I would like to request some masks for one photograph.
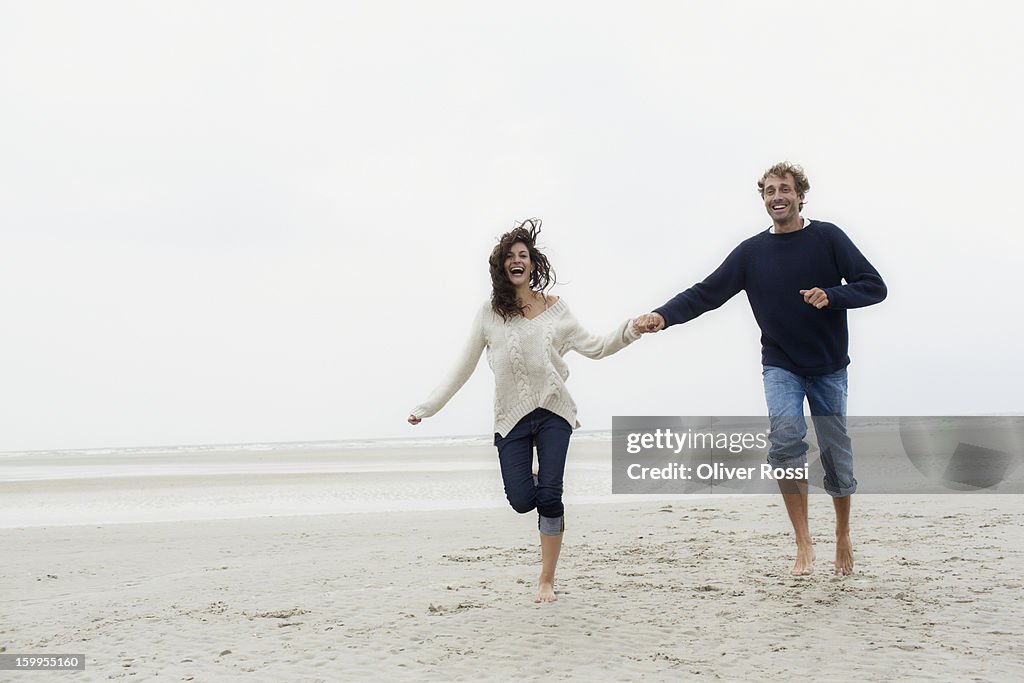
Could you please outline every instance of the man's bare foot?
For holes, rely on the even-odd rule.
[[[554,591],[553,584],[553,580],[547,580],[541,576],[539,583],[539,589],[535,598],[535,602],[540,603],[557,601],[557,597]]]
[[[813,574],[813,564],[816,556],[812,546],[808,545],[798,545],[796,559],[793,567],[791,571],[791,575],[796,576],[806,576]]]
[[[840,576],[846,576],[851,574],[853,570],[853,563],[852,544],[849,535],[837,537],[835,561],[835,575]]]

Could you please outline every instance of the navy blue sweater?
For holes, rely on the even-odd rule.
[[[720,266],[702,282],[677,295],[655,311],[664,318],[666,327],[687,322],[722,305],[741,290],[745,290],[753,313],[762,333],[762,364],[781,367],[804,376],[825,375],[849,365],[847,310],[881,302],[888,291],[879,274],[842,230],[830,223],[811,220],[808,226],[795,232],[775,234],[766,230],[744,241],[734,249]],[[828,307],[819,310],[804,301],[800,291],[815,288],[824,289],[829,301]]]

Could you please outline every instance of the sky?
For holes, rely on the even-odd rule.
[[[851,312],[850,415],[986,414],[1022,411],[1020,262],[1024,246],[1019,210],[1024,78],[1024,9],[1015,2],[516,2],[43,2],[0,2],[0,451],[487,434],[491,431],[493,379],[485,361],[441,413],[412,428],[404,419],[446,373],[489,291],[486,259],[497,237],[526,216],[543,218],[542,246],[556,268],[560,294],[586,328],[599,333],[657,306],[710,273],[739,241],[769,226],[755,182],[777,160],[802,163],[812,184],[803,215],[839,224],[880,272],[890,289],[884,304]],[[612,415],[763,415],[758,331],[742,293],[717,311],[649,337],[600,362],[571,354],[569,386],[586,429],[610,429]]]

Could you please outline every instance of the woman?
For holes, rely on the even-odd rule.
[[[561,547],[564,527],[562,498],[564,469],[570,436],[576,422],[576,407],[564,384],[569,374],[563,357],[570,349],[596,360],[615,353],[640,337],[640,330],[628,319],[604,337],[589,334],[580,326],[563,300],[545,293],[555,282],[555,275],[547,258],[535,247],[542,221],[529,218],[501,237],[488,259],[492,284],[491,300],[481,307],[474,320],[470,338],[451,373],[423,403],[413,409],[407,421],[414,425],[438,412],[467,381],[485,348],[495,377],[495,438],[506,497],[517,513],[538,510],[542,565],[536,602],[549,602],[557,599],[553,589],[555,570]],[[535,475],[531,470],[535,444],[539,466]]]

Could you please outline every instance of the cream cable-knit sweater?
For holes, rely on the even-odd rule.
[[[506,321],[493,311],[489,301],[477,312],[468,342],[448,375],[426,400],[410,412],[420,418],[432,416],[440,410],[465,383],[474,371],[482,351],[486,348],[488,363],[495,376],[494,412],[495,416],[494,431],[504,438],[520,419],[537,408],[544,408],[563,417],[570,425],[579,426],[576,420],[577,408],[564,383],[570,374],[563,357],[570,349],[595,360],[617,352],[640,337],[629,320],[621,324],[611,333],[604,336],[592,335],[582,328],[562,298],[531,320],[519,316]]]

